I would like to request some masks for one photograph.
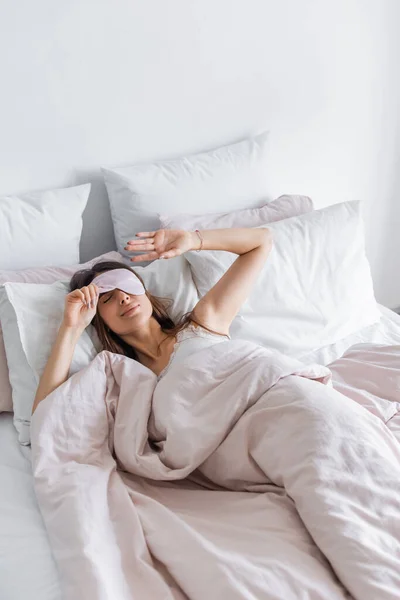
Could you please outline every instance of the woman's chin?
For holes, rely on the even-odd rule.
[[[146,324],[149,318],[139,312],[139,314],[135,314],[134,312],[132,316],[123,317],[123,324],[119,323],[119,327],[116,327],[116,334],[121,336],[131,334],[139,330]]]

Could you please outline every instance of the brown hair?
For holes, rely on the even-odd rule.
[[[172,336],[176,335],[179,331],[185,328],[193,320],[192,311],[184,314],[177,324],[172,320],[167,311],[167,306],[171,304],[172,300],[165,298],[156,297],[146,290],[145,293],[152,305],[153,310],[152,315],[160,325],[162,331]],[[124,355],[140,362],[137,354],[135,348],[130,345],[126,342],[106,325],[97,310],[92,323],[100,339],[103,349],[115,353]],[[94,264],[91,268],[78,271],[74,274],[70,281],[70,291],[84,287],[89,285],[98,274],[111,270],[124,268],[134,273],[145,287],[143,280],[133,269],[123,263],[116,261],[101,261]]]

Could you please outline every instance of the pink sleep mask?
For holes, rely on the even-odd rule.
[[[97,286],[100,294],[116,289],[119,289],[129,294],[136,295],[141,295],[145,294],[145,289],[144,287],[136,275],[126,269],[114,269],[105,272],[95,277],[92,282]]]

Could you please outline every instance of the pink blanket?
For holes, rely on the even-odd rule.
[[[60,574],[65,600],[161,600],[166,599],[217,600],[316,600],[352,598],[359,600],[397,600],[400,596],[400,444],[388,426],[396,417],[400,395],[400,348],[359,349],[331,366],[339,389],[332,387],[329,368],[305,365],[244,341],[228,341],[199,352],[169,370],[158,384],[152,371],[129,359],[103,352],[88,367],[71,378],[41,403],[32,418],[32,453],[36,492]],[[365,393],[349,399],[352,377],[365,383]],[[386,356],[387,372],[374,362],[373,352]],[[373,376],[383,379],[377,387]]]

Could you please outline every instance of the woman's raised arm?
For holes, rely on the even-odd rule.
[[[80,336],[91,321],[95,315],[98,297],[96,285],[91,284],[79,290],[75,290],[66,296],[65,303],[64,316],[58,332],[57,337],[39,383],[33,404],[32,413],[33,414],[38,404],[54,390],[67,380],[75,348]]]
[[[220,250],[227,251],[240,255],[221,278],[198,303],[194,310],[197,320],[209,328],[222,333],[227,333],[231,323],[250,292],[254,283],[272,248],[272,235],[270,230],[266,228],[228,228],[224,229],[204,230],[196,232],[181,230],[168,230],[164,229],[151,232],[142,232],[135,234],[138,239],[129,241],[125,249],[129,251],[140,251],[146,253],[131,258],[132,262],[162,258],[171,258],[192,250]]]
[[[231,252],[239,255],[235,261],[214,286],[200,299],[193,312],[199,322],[211,329],[223,333],[228,333],[230,325],[250,293],[255,282],[272,248],[272,235],[270,230],[266,228],[233,228],[229,229],[207,230],[199,232],[203,239],[203,250],[222,250]]]

